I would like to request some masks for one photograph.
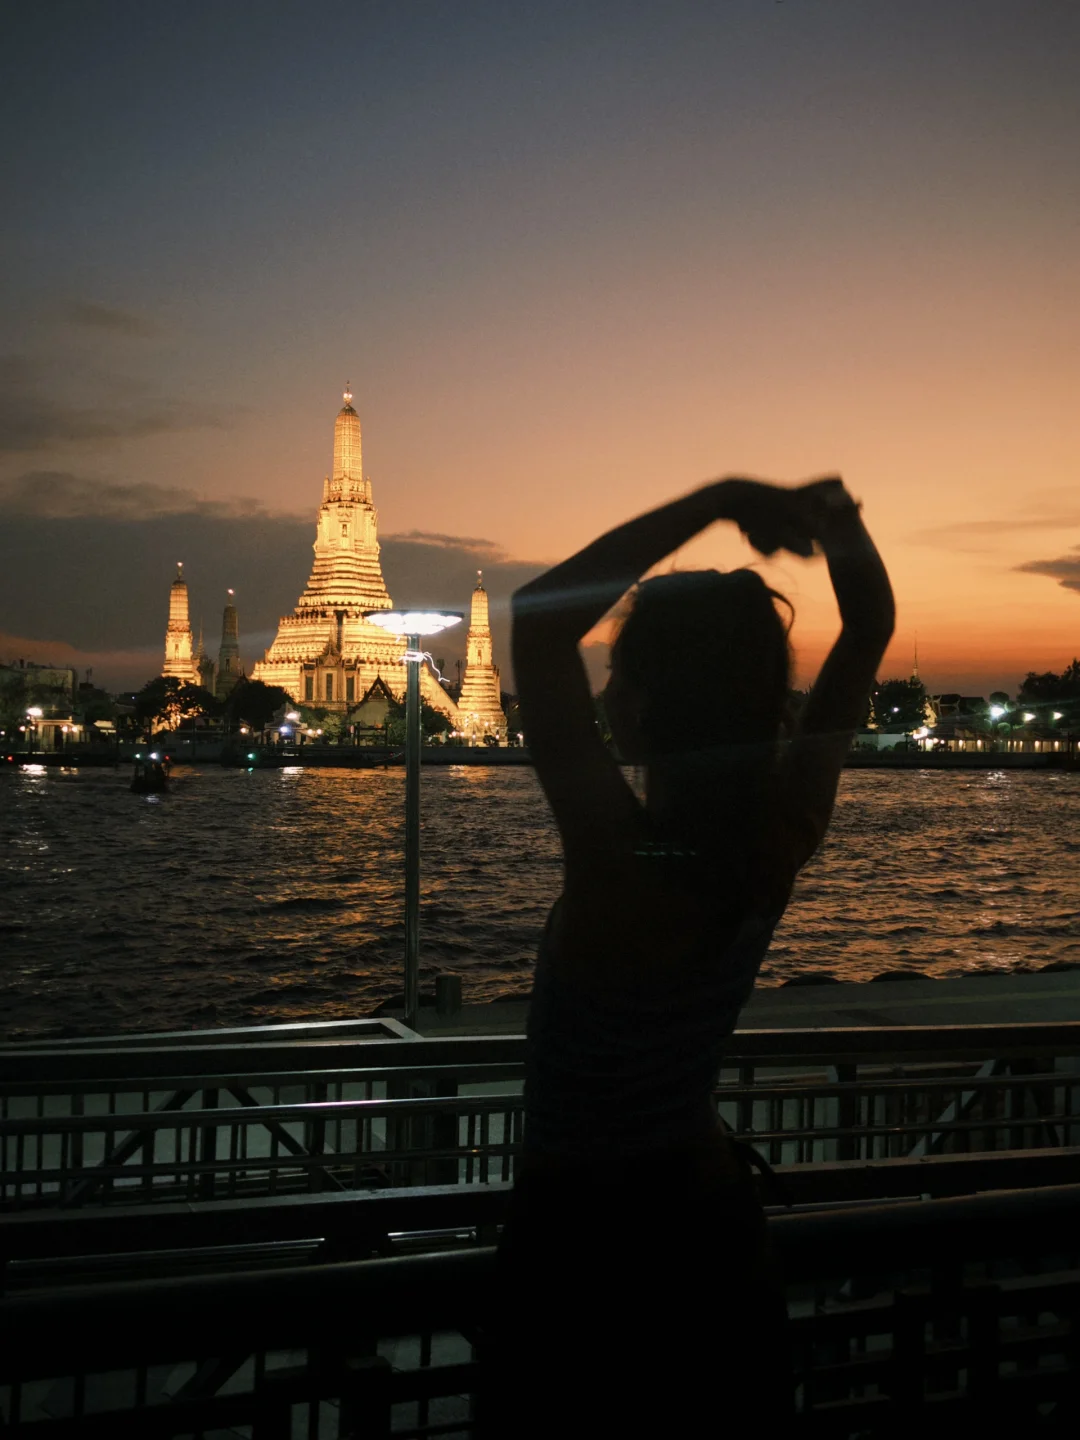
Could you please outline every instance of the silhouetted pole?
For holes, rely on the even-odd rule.
[[[419,978],[420,818],[421,730],[420,677],[420,635],[409,635],[407,658],[405,776],[405,937],[404,1024],[414,1028],[417,1019]]]

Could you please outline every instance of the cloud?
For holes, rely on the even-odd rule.
[[[75,325],[141,338],[151,338],[159,334],[159,327],[151,320],[128,311],[87,301],[72,301],[63,307],[62,314],[64,319]]]
[[[276,630],[279,617],[292,611],[310,573],[316,515],[271,514],[255,500],[211,501],[184,490],[117,481],[99,482],[62,471],[31,471],[0,487],[0,625],[29,659],[31,643],[59,659],[62,646],[101,658],[64,662],[95,666],[95,679],[112,686],[136,684],[142,655],[148,657],[143,680],[157,671],[167,618],[169,590],[177,559],[183,559],[190,588],[192,623],[204,622],[207,648],[215,652],[226,588],[235,587],[240,618],[242,655],[248,665],[260,657]],[[411,532],[382,539],[383,574],[396,604],[433,604],[467,613],[478,567],[490,596],[495,656],[509,682],[509,598],[512,591],[545,567],[509,556],[491,539]],[[447,632],[437,652],[452,665],[464,650],[465,626]]]
[[[992,546],[964,544],[965,541],[988,539],[1021,531],[1080,529],[1080,507],[1063,508],[1055,513],[1042,512],[1034,514],[1025,512],[1011,518],[961,521],[912,533],[906,537],[910,543],[921,544],[942,548],[970,551],[977,553],[992,550]]]
[[[0,482],[0,515],[44,519],[104,518],[119,520],[144,520],[172,515],[196,515],[222,518],[264,516],[269,514],[258,500],[243,498],[219,500],[207,499],[186,488],[143,485],[84,477],[61,470],[33,470]]]
[[[28,356],[0,356],[0,454],[18,454],[70,443],[114,444],[131,439],[198,428],[221,427],[226,422],[222,411],[177,399],[151,397],[144,394],[132,394],[130,382],[98,380],[98,388],[106,391],[99,403],[78,405],[51,393],[44,382],[41,366]]]
[[[468,548],[472,553],[490,555],[497,560],[505,554],[493,541],[471,537],[460,537],[431,532],[413,530],[384,537],[383,543],[412,543],[453,550]]]
[[[1080,592],[1080,553],[1056,559],[1028,561],[1014,567],[1018,572],[1040,575],[1057,580],[1062,587]],[[1074,549],[1080,552],[1080,545]]]

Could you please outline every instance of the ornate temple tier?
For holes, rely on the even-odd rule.
[[[372,501],[371,482],[362,475],[361,425],[348,390],[335,422],[333,474],[324,480],[310,578],[293,614],[281,618],[275,640],[252,672],[253,678],[284,688],[295,701],[342,712],[360,703],[378,678],[398,697],[404,696],[406,675],[403,659],[405,640],[365,621],[365,612],[393,608],[381,570],[377,531],[378,515]],[[423,698],[456,722],[458,708],[426,668],[420,673]]]

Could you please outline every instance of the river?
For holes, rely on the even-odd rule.
[[[132,795],[127,771],[17,769],[0,775],[0,1033],[8,1039],[345,1017],[366,1013],[401,988],[403,772],[316,769],[250,772],[209,767],[177,769],[167,796]],[[821,970],[855,981],[897,968],[950,977],[973,971],[1033,969],[1052,961],[1080,961],[1080,774],[1063,772],[850,771],[844,774],[829,838],[802,876],[761,974],[764,985]],[[531,769],[440,767],[423,775],[422,981],[440,968],[461,973],[467,1003],[528,993],[537,937],[560,880],[558,843]]]

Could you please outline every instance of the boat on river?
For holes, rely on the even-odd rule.
[[[168,758],[155,751],[146,756],[136,755],[130,788],[133,793],[145,794],[166,792],[168,788]]]

